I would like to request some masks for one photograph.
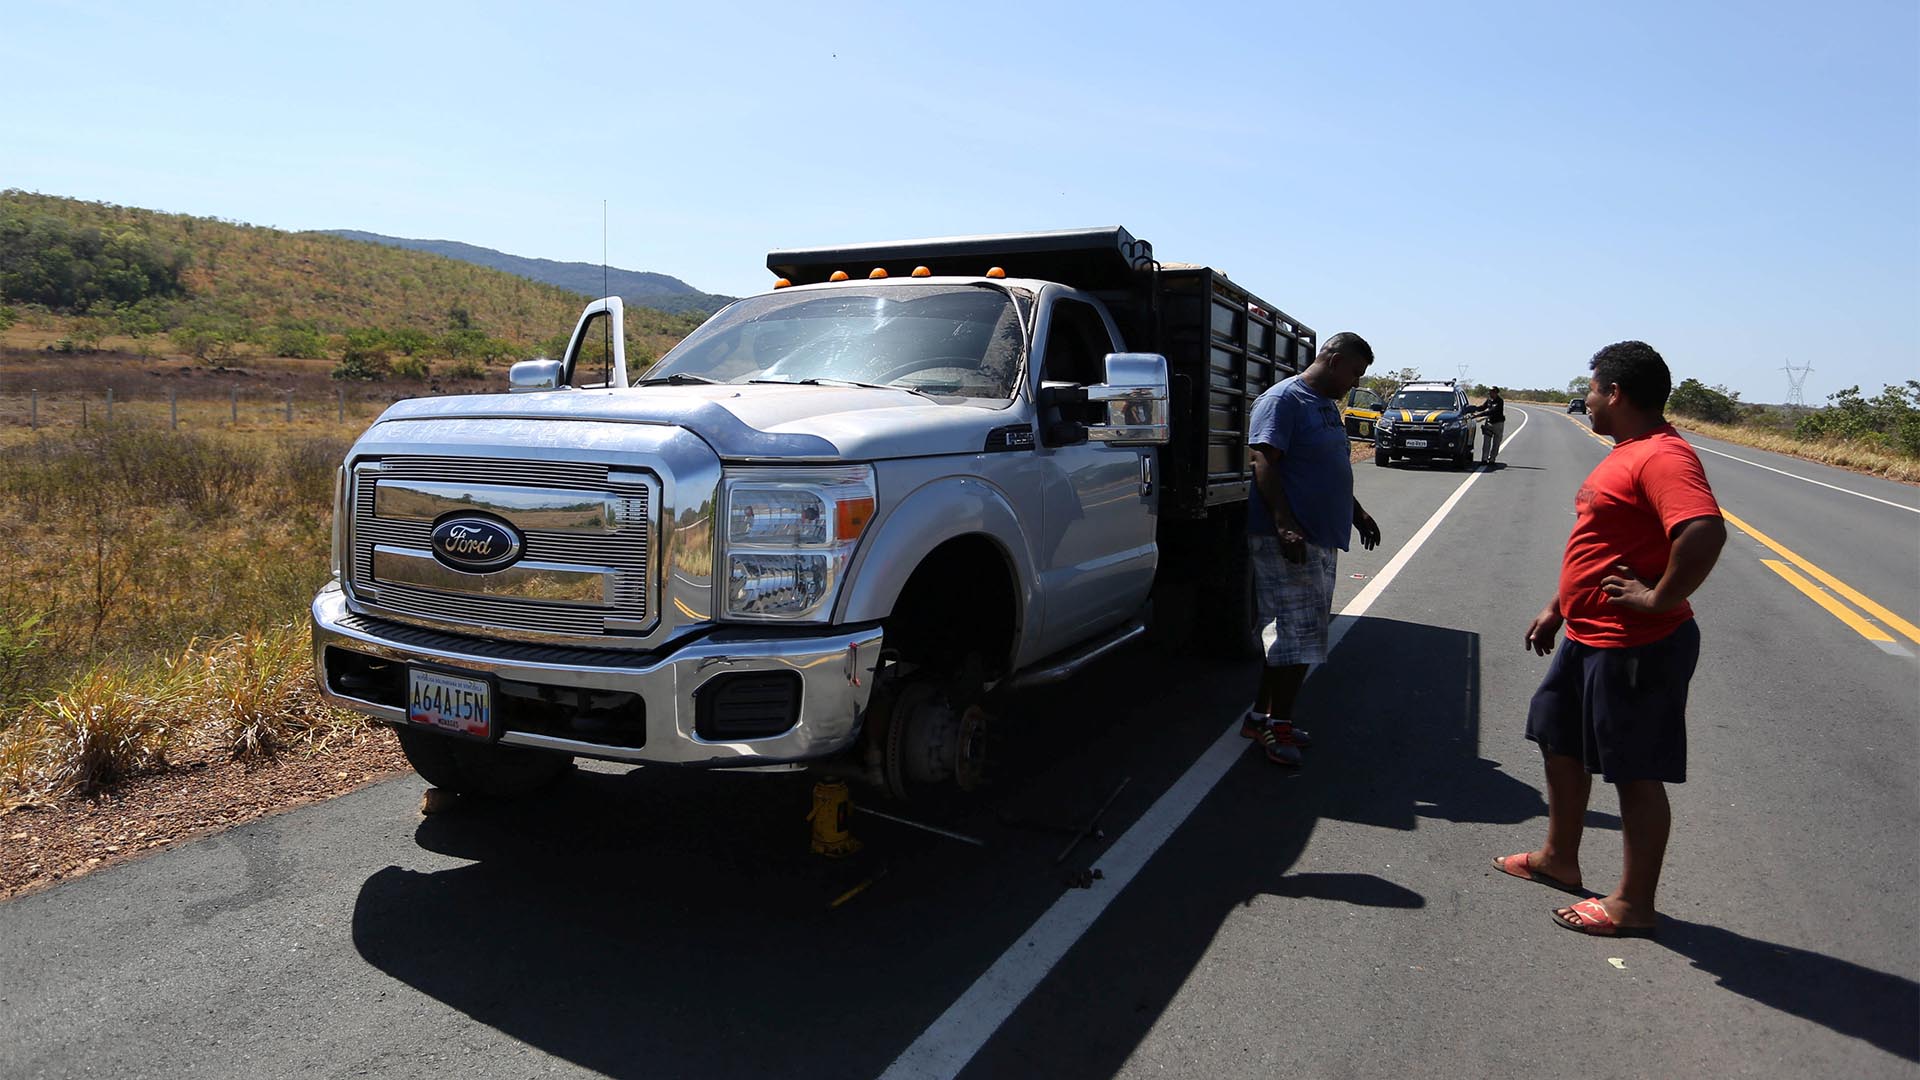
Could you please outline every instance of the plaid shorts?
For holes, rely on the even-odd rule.
[[[1266,667],[1322,663],[1327,659],[1328,633],[1337,564],[1338,550],[1306,543],[1306,560],[1296,565],[1283,556],[1277,536],[1255,534],[1248,537],[1254,576],[1255,604]]]

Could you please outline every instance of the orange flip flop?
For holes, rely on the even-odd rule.
[[[1586,895],[1586,891],[1579,883],[1568,883],[1533,868],[1530,864],[1530,852],[1522,852],[1510,856],[1493,858],[1493,866],[1506,874],[1525,880],[1536,882],[1557,890],[1575,895]]]
[[[1616,924],[1597,899],[1588,899],[1577,902],[1567,909],[1572,918],[1563,917],[1558,909],[1550,914],[1555,924],[1570,931],[1591,936],[1651,938],[1655,936],[1655,926],[1629,927]]]

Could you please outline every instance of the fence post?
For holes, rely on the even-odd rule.
[[[37,388],[31,389],[31,404],[30,408],[31,422],[31,428],[37,431],[38,427],[38,393]]]
[[[89,427],[88,401],[83,396],[82,401],[82,425],[84,431]]]
[[[337,398],[337,422],[344,423],[344,388],[337,388],[336,392]]]
[[[113,420],[114,404],[114,391],[110,386],[106,393],[106,418],[108,423],[111,424]]]
[[[237,386],[230,386],[230,425],[237,425]]]
[[[289,424],[293,421],[293,392],[287,391],[285,399],[285,422]]]
[[[169,393],[170,415],[170,430],[177,430],[177,389],[170,389]]]

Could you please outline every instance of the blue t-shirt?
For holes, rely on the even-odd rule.
[[[1321,547],[1349,550],[1353,515],[1353,481],[1348,441],[1338,403],[1314,391],[1297,374],[1266,390],[1254,403],[1249,424],[1248,446],[1267,445],[1280,452],[1279,470],[1284,493],[1309,542]],[[1271,512],[1256,483],[1250,483],[1248,529],[1251,534],[1276,535]]]

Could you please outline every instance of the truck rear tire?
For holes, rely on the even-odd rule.
[[[572,768],[572,756],[555,752],[466,741],[424,730],[400,727],[394,729],[404,754],[416,772],[430,784],[456,794],[506,800],[532,795],[558,782]]]
[[[1391,456],[1386,450],[1377,448],[1374,455],[1374,462],[1377,467],[1388,467],[1391,460]]]

